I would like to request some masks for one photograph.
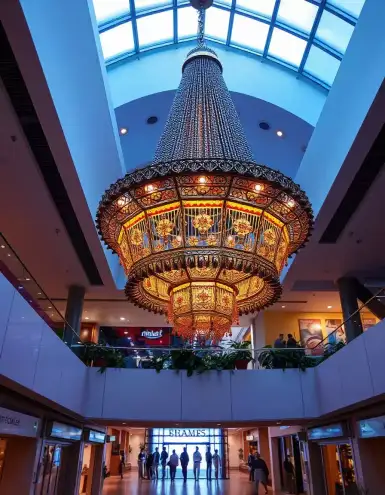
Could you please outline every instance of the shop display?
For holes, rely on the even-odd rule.
[[[321,319],[298,319],[301,342],[303,347],[311,350],[315,353],[314,349],[319,346],[320,354],[324,353],[323,352],[323,348],[319,345],[323,340],[323,336],[321,324]]]
[[[346,338],[344,326],[342,324],[342,319],[325,319],[325,329],[328,336],[328,343],[333,345],[342,342],[346,342]]]

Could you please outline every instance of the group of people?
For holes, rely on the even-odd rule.
[[[169,466],[171,483],[175,480],[177,468],[180,463],[185,484],[187,480],[187,472],[190,459],[186,447],[183,448],[183,452],[179,456],[174,449],[170,457],[165,446],[160,453],[157,446],[154,452],[146,453],[144,449],[141,450],[138,456],[139,474],[140,478],[145,479],[145,472],[148,480],[159,480],[159,464],[161,468],[162,481],[165,479],[167,466]],[[213,454],[208,446],[205,456],[206,466],[206,476],[207,480],[212,480],[212,469],[214,466],[214,475],[216,480],[218,480],[221,461],[217,448]],[[194,478],[196,482],[199,480],[200,472],[200,467],[203,459],[198,446],[197,446],[192,458]]]
[[[265,488],[265,494],[268,494],[268,490],[267,485],[269,474],[269,470],[265,462],[257,451],[250,450],[248,457],[247,463],[249,468],[249,480],[256,483],[256,489],[258,495],[259,485],[260,484]]]
[[[284,335],[285,334],[279,334],[279,337],[275,340],[274,344],[274,348],[296,348],[298,347],[298,343],[291,333],[290,335],[290,332],[287,336],[287,340],[285,340]]]

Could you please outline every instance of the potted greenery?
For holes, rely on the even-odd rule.
[[[230,348],[232,350],[231,355],[234,362],[237,370],[243,370],[247,369],[248,363],[254,360],[253,359],[251,349],[251,343],[248,341],[240,341],[242,342],[231,341]]]

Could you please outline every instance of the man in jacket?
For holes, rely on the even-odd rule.
[[[259,483],[261,483],[265,489],[265,495],[268,495],[267,480],[268,482],[269,471],[267,466],[264,460],[260,456],[260,454],[256,451],[252,466],[256,483],[256,489],[258,494],[259,487]]]
[[[175,450],[173,450],[169,460],[170,474],[171,482],[174,482],[176,474],[176,470],[179,463],[179,460],[178,455],[177,455]]]
[[[221,460],[219,455],[218,453],[218,449],[215,449],[215,452],[213,456],[213,461],[215,473],[215,479],[218,480],[219,470]]]
[[[160,460],[160,456],[158,447],[156,447],[153,456],[153,474],[154,474],[156,479],[158,479],[158,469]]]
[[[207,447],[206,458],[206,476],[207,480],[211,480],[212,474],[212,458],[213,458],[210,447],[211,446]]]
[[[254,453],[252,449],[251,448],[248,456],[247,463],[249,470],[249,481],[255,482],[254,481],[254,470],[252,466],[254,458]]]
[[[165,478],[167,461],[168,456],[168,452],[166,451],[166,447],[163,447],[163,449],[160,455],[160,459],[162,468],[162,480],[166,479]]]
[[[186,483],[187,479],[187,471],[189,460],[189,456],[187,452],[187,448],[185,446],[183,449],[182,455],[181,453],[180,459],[182,470],[183,477],[184,479],[184,483]]]
[[[200,464],[202,461],[202,456],[200,452],[199,453],[199,448],[197,445],[196,450],[193,455],[193,460],[194,466],[193,468],[195,481],[197,481],[199,480],[200,468]]]

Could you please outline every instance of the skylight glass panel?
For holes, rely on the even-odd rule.
[[[130,5],[129,0],[93,0],[93,2],[96,18],[98,23],[101,23],[128,13],[130,12]]]
[[[300,65],[306,46],[306,41],[278,28],[274,28],[269,50],[269,55],[284,62],[296,67]]]
[[[139,43],[140,47],[147,47],[151,45],[155,45],[164,43],[173,39],[173,11],[167,11],[160,13],[154,14],[138,18],[137,23]]]
[[[155,9],[166,6],[171,6],[172,4],[172,0],[135,0],[135,8],[136,12],[142,12]]]
[[[341,62],[337,59],[323,50],[313,45],[310,50],[304,69],[305,73],[307,73],[330,86],[332,86],[337,73]]]
[[[315,38],[330,46],[340,53],[344,55],[349,42],[355,26],[353,26],[335,15],[328,12],[329,11],[324,11],[319,24]]]
[[[262,53],[264,49],[269,29],[269,25],[235,13],[231,39],[231,44],[247,48]]]
[[[305,33],[310,33],[314,22],[318,7],[311,3],[305,0],[281,0],[278,12],[277,19],[279,21]]]
[[[178,38],[181,39],[189,38],[197,36],[198,22],[197,14],[196,10],[191,7],[186,7],[178,9]]]
[[[100,37],[103,54],[105,61],[126,52],[130,52],[134,51],[134,43],[131,22],[127,22],[104,32],[100,33]]]
[[[275,4],[275,0],[236,0],[236,8],[237,8],[253,13],[269,18],[271,18],[274,8]]]
[[[363,6],[365,2],[365,0],[328,0],[327,2],[328,4],[336,7],[342,11],[356,18],[358,18],[361,12]]]
[[[206,11],[205,28],[205,32],[207,36],[224,42],[227,38],[229,22],[230,13],[227,11],[213,7],[212,7]]]
[[[232,0],[215,0],[214,3],[214,5],[217,4],[221,5],[230,6],[232,5]]]

